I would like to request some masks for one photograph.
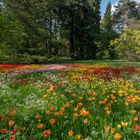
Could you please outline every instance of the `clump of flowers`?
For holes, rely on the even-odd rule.
[[[9,64],[5,65],[0,65],[0,68],[6,72],[1,72],[0,77],[0,138],[8,139],[12,140],[21,139],[58,139],[71,140],[104,139],[108,140],[109,139],[113,140],[130,139],[135,140],[139,139],[140,125],[139,111],[140,97],[140,85],[135,79],[131,79],[131,75],[139,75],[138,71],[140,67],[113,67],[106,64],[104,65],[69,64],[59,65],[14,65]]]

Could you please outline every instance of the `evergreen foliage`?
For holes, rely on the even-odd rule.
[[[100,28],[99,24],[100,18],[100,0],[84,0],[86,1],[78,0],[75,1],[71,0],[57,0],[59,1],[52,0],[48,1],[44,0],[40,1],[36,0],[32,0],[28,1],[28,0],[23,1],[19,0],[20,1],[3,0],[3,6],[4,6],[3,10],[11,14],[6,18],[15,22],[13,27],[15,29],[17,30],[15,36],[20,38],[16,38],[17,40],[14,44],[4,39],[0,39],[8,46],[15,46],[18,52],[10,52],[18,55],[23,58],[27,56],[31,57],[34,56],[38,56],[39,59],[33,59],[33,62],[38,63],[40,58],[41,57],[47,57],[49,58],[55,56],[60,56],[66,54],[72,58],[81,59],[85,59],[96,58],[97,43],[99,39],[99,32]],[[10,30],[6,31],[2,29],[2,32],[11,36],[8,32],[12,32],[12,28]],[[18,27],[19,25],[22,32],[22,36],[18,31]],[[21,47],[15,43],[18,43],[19,43],[22,42]],[[2,26],[6,26],[1,20]],[[5,12],[3,16],[5,19]],[[14,25],[18,26],[15,28]],[[7,20],[7,24],[9,23]],[[15,39],[11,39],[12,41]]]
[[[115,55],[115,51],[113,47],[110,47],[110,41],[116,38],[117,36],[117,32],[116,34],[113,30],[113,25],[112,18],[111,9],[112,5],[111,7],[111,3],[110,0],[106,8],[106,10],[104,16],[101,21],[101,27],[100,42],[98,54],[98,57],[102,59],[107,59],[111,58],[109,59],[115,58],[116,54]]]
[[[140,27],[139,21],[140,15],[140,5],[134,1],[130,0],[120,0],[118,5],[113,15],[111,9],[112,6],[110,1],[108,4],[103,18],[100,17],[100,8],[101,0],[46,0],[4,0],[0,0],[0,61],[4,63],[6,62],[15,63],[46,63],[48,60],[57,59],[60,57],[65,57],[75,59],[94,59],[98,58],[105,59],[111,59],[122,55],[117,55],[118,51],[119,50],[115,48],[120,48],[114,43],[110,43],[115,40],[119,40],[122,36],[127,35],[128,31],[124,29],[128,26],[131,30],[135,30],[135,32],[139,33]],[[132,44],[135,45],[137,46],[137,43]]]

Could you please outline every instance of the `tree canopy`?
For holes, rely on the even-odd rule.
[[[120,36],[125,32],[125,28],[128,26],[136,30],[139,30],[139,25],[137,21],[139,20],[140,16],[139,12],[140,8],[139,4],[133,1],[129,0],[124,1],[120,0],[118,5],[113,15],[111,9],[112,5],[110,1],[108,4],[105,13],[103,17],[101,17],[100,12],[100,8],[101,0],[47,0],[23,0],[0,0],[0,32],[1,30],[0,39],[0,61],[6,61],[12,63],[44,63],[52,59],[58,59],[58,57],[68,57],[74,59],[95,59],[99,58],[103,59],[116,57],[116,51],[115,45],[110,47],[110,42]]]

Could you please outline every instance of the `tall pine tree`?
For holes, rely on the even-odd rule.
[[[73,58],[80,59],[86,59],[95,58],[96,56],[97,47],[97,43],[99,39],[100,23],[99,24],[100,18],[100,0],[84,0],[86,1],[80,0],[74,0],[76,1],[71,0],[71,1],[68,2],[68,1],[64,4],[60,6],[60,17],[61,17],[63,22],[62,22],[64,29],[68,31],[69,35],[70,56]]]
[[[111,14],[111,10],[112,6],[110,0],[108,4],[109,5],[107,5],[105,13],[103,19],[104,25],[107,31],[108,30],[112,30],[112,22],[111,24],[112,20],[111,18],[112,18]]]
[[[57,56],[63,48],[63,43],[65,45],[70,44],[64,48],[69,48],[69,55],[71,58],[82,59],[87,59],[96,58],[97,49],[97,45],[99,40],[100,26],[100,6],[101,0],[57,0],[59,1],[53,0],[47,0],[49,1],[43,0],[40,1],[36,0],[15,1],[9,0],[3,0],[5,10],[10,12],[12,18],[19,23],[24,35],[23,39],[22,46],[18,51],[19,54],[32,56],[34,57],[35,55],[40,56],[48,57],[49,56]],[[35,57],[34,62],[39,62]],[[63,42],[65,39],[65,43]]]
[[[113,30],[112,17],[112,12],[111,14],[112,10],[111,12],[112,6],[110,0],[109,3],[107,5],[104,16],[101,21],[101,31],[100,46],[98,52],[99,50],[99,58],[105,59],[108,58],[113,58],[115,57],[114,48],[110,48],[110,41],[114,39],[117,35]]]

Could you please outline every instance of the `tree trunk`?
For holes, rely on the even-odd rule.
[[[74,20],[72,15],[70,18],[70,32],[69,36],[70,50],[70,57],[73,58],[75,57],[75,53],[74,40]]]
[[[48,48],[48,52],[50,56],[52,52],[51,48],[52,50],[51,46],[52,34],[52,13],[50,9],[49,20],[49,37]]]

